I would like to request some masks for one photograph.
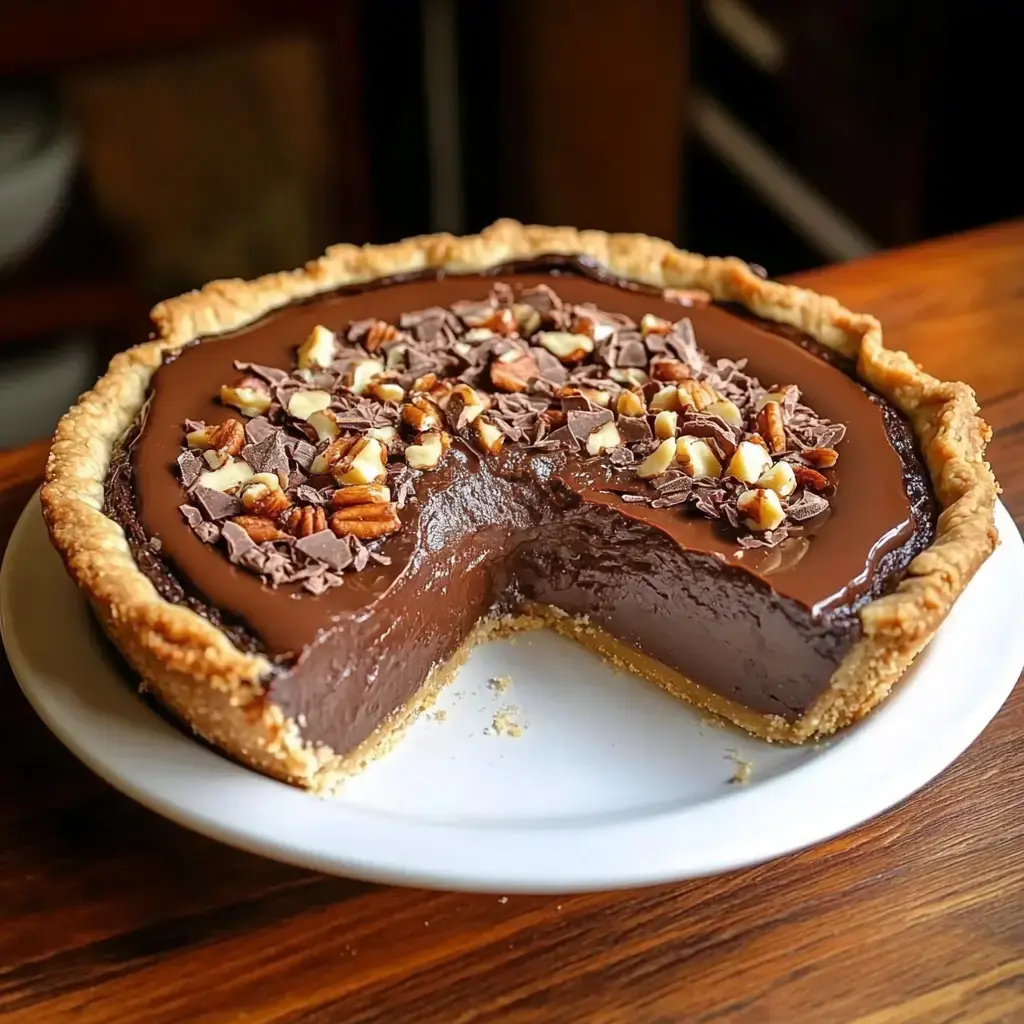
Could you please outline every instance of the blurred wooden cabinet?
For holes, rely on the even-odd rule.
[[[715,235],[707,216],[709,187],[716,191],[720,203],[792,235],[785,259],[797,265],[849,257],[1019,213],[1018,187],[1009,179],[1004,115],[995,113],[1007,97],[1019,94],[1013,52],[1024,24],[1023,5],[1007,3],[968,4],[956,0],[838,0],[697,0],[691,5],[693,106],[690,156],[705,194],[693,197],[687,234],[701,240]]]

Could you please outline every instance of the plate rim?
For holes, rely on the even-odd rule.
[[[914,692],[909,685],[813,761],[751,787],[690,805],[602,823],[534,827],[490,825],[469,826],[409,819],[344,804],[344,799],[324,801],[227,760],[166,723],[128,688],[123,688],[124,726],[131,733],[151,715],[147,737],[161,744],[162,756],[184,767],[277,806],[290,819],[327,817],[308,813],[311,807],[330,807],[331,827],[325,836],[308,827],[305,842],[284,841],[256,823],[211,813],[200,790],[190,803],[172,795],[173,786],[146,760],[142,774],[124,768],[140,760],[82,735],[60,717],[61,698],[36,678],[16,634],[13,596],[20,553],[32,543],[32,530],[43,530],[37,491],[17,520],[0,573],[0,626],[12,671],[29,703],[47,727],[90,770],[130,798],[175,823],[226,844],[299,867],[371,881],[467,891],[514,893],[562,893],[626,888],[707,876],[761,863],[825,841],[891,809],[940,774],[980,735],[1014,689],[1024,660],[1024,609],[1018,610],[1019,626],[1004,649],[989,645],[999,666],[969,709],[951,718],[953,725],[936,745],[927,720],[917,725],[929,738],[896,774],[883,758],[859,762],[860,749],[892,732],[905,741],[899,709]],[[1024,571],[1024,542],[1001,501],[995,511],[1001,542],[978,576],[991,565]],[[769,811],[801,795],[816,811],[782,827]],[[853,779],[855,765],[857,785],[844,791],[846,802],[821,797],[831,782]],[[691,840],[694,826],[718,828],[696,856]],[[342,831],[349,841],[348,850],[328,849],[330,835]],[[931,646],[920,658],[914,674],[926,673]],[[744,822],[743,842],[736,846],[737,821]],[[413,860],[406,854],[411,839],[418,842]]]

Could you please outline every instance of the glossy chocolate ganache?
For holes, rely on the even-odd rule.
[[[416,692],[432,668],[451,657],[481,618],[539,603],[580,617],[708,689],[757,711],[795,719],[809,708],[861,631],[856,608],[894,586],[912,558],[935,536],[935,504],[908,425],[889,405],[855,381],[838,359],[798,332],[683,294],[672,295],[622,281],[577,259],[554,257],[474,275],[421,274],[372,282],[288,306],[239,331],[193,344],[171,355],[153,378],[147,406],[111,462],[106,511],[125,528],[140,566],[167,600],[186,603],[222,627],[241,648],[263,651],[277,666],[268,697],[305,724],[306,739],[349,751]],[[243,458],[255,471],[277,473],[287,507],[272,509],[277,537],[253,531],[238,498],[196,489],[230,460],[195,441],[233,415],[245,426]],[[797,476],[780,505],[790,515],[770,530],[741,495],[757,485],[727,478],[738,441],[759,444],[774,422],[757,416],[768,391],[786,417],[786,436],[765,443]],[[351,516],[331,477],[316,473],[336,432],[342,438],[389,438],[388,502]],[[365,393],[326,409],[332,422],[279,431],[298,385],[330,387],[330,373],[294,376],[297,349],[319,325],[336,334],[338,379]],[[666,472],[647,473],[669,427],[620,398],[630,389],[648,406],[676,412],[676,435],[698,434],[727,481],[690,479],[687,450]],[[483,418],[445,400],[437,427],[406,412],[415,379],[423,393],[445,394],[445,376],[473,383],[491,407]],[[744,412],[742,425],[697,411],[721,394],[668,403],[665,388],[717,382]],[[230,408],[217,396],[240,382],[270,395],[271,408]],[[385,368],[368,387],[352,376],[368,356]],[[440,434],[446,445],[436,465],[415,469],[437,455],[423,439]],[[380,382],[402,386],[404,398],[388,407],[390,392],[371,392]],[[355,460],[352,450],[333,470],[338,481]],[[586,331],[592,343],[573,353],[571,339]],[[532,303],[541,321],[524,324],[523,306]],[[523,367],[510,347],[532,354],[535,363]],[[527,344],[507,319],[514,305]],[[539,346],[539,331],[560,334]],[[523,379],[508,381],[499,362]]]

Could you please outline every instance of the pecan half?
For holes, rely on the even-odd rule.
[[[363,504],[346,506],[339,509],[331,516],[331,523],[366,521],[371,522],[390,520],[397,516],[397,506],[393,503],[384,503],[371,502]]]
[[[257,515],[244,515],[233,517],[230,521],[243,529],[255,543],[286,539],[287,535],[269,518]]]
[[[396,327],[382,320],[377,320],[371,326],[362,340],[364,348],[369,352],[375,352],[384,343],[399,338],[399,332]]]
[[[838,453],[835,449],[829,448],[810,448],[799,453],[816,468],[830,468],[834,466],[838,459]]]
[[[830,485],[829,480],[822,474],[816,470],[808,467],[797,464],[793,464],[793,469],[794,475],[798,484],[809,488],[816,491],[822,491],[827,489]]]
[[[375,483],[373,484],[359,484],[341,488],[335,491],[331,499],[331,505],[335,508],[368,504],[384,504],[390,502],[391,497],[390,490],[386,485]]]
[[[330,520],[330,527],[337,537],[352,536],[362,540],[370,540],[385,536],[395,532],[402,527],[394,505],[372,505],[356,506],[339,510],[333,514]],[[352,515],[360,510],[366,510],[362,518]]]
[[[787,444],[785,435],[783,415],[781,405],[776,402],[767,402],[757,414],[756,424],[758,431],[767,442],[770,451],[775,454],[785,451]]]
[[[321,507],[307,506],[292,507],[280,517],[279,522],[289,534],[299,538],[303,538],[322,531],[327,528],[327,521],[326,514]]]
[[[686,364],[679,360],[673,359],[663,359],[652,363],[650,373],[655,380],[666,382],[677,382],[689,379],[692,375]]]

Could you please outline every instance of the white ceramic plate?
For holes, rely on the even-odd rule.
[[[14,532],[0,578],[0,606],[6,650],[24,692],[48,727],[91,769],[127,795],[186,827],[244,849],[320,871],[396,883],[499,892],[567,892],[673,881],[753,864],[831,837],[889,808],[938,774],[978,736],[1011,691],[1024,662],[1024,607],[1018,597],[1024,570],[1024,545],[1004,507],[996,511],[1002,543],[957,604],[944,627],[892,698],[858,727],[818,748],[774,747],[703,720],[700,714],[631,676],[618,673],[571,642],[543,632],[479,648],[430,716],[419,719],[395,752],[348,785],[339,799],[322,800],[237,766],[181,734],[140,700],[101,640],[85,602],[67,577],[45,534],[37,500],[32,501]],[[741,762],[751,765],[745,786],[732,781]],[[496,677],[512,678],[504,691],[489,682]],[[521,736],[508,735],[501,724],[521,726]]]

